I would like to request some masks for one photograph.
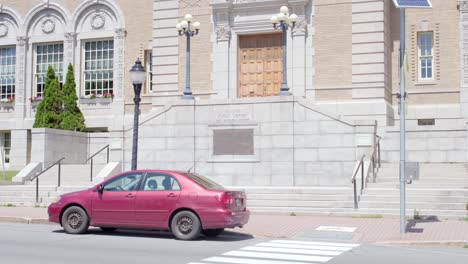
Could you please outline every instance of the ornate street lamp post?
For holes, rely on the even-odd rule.
[[[192,36],[198,35],[200,27],[200,22],[194,22],[193,25],[194,30],[191,29],[192,15],[186,14],[183,21],[176,25],[176,29],[178,30],[179,36],[186,36],[187,41],[186,50],[187,55],[186,56],[186,86],[184,92],[183,99],[194,99],[190,86],[190,40]]]
[[[287,96],[291,95],[287,82],[287,32],[289,28],[294,28],[298,17],[294,14],[289,15],[289,8],[283,5],[280,9],[280,13],[271,17],[271,22],[273,25],[274,29],[282,29],[282,57],[283,75],[282,82],[279,94],[281,96]]]
[[[132,155],[131,166],[131,170],[137,170],[137,161],[138,139],[139,117],[139,108],[141,99],[140,98],[141,90],[143,82],[146,80],[146,72],[139,58],[137,60],[130,71],[130,78],[133,84],[135,96],[134,99],[135,108],[134,106],[134,114],[133,137]]]

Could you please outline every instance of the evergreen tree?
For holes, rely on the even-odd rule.
[[[77,131],[83,131],[86,129],[84,117],[77,104],[78,98],[76,94],[76,85],[73,72],[73,65],[69,64],[65,82],[63,86],[62,91],[64,106],[63,111],[61,114],[61,128],[66,130]]]
[[[49,65],[42,95],[42,99],[36,110],[35,121],[33,127],[36,128],[53,128],[60,129],[61,119],[60,113],[62,112],[63,104],[61,97],[61,91],[59,82],[51,65]]]

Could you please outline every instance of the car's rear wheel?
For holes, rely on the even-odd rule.
[[[171,230],[173,234],[177,239],[182,240],[193,240],[199,237],[201,230],[201,224],[199,219],[196,214],[190,211],[181,211],[176,214],[172,219],[171,224]]]
[[[221,234],[224,230],[224,228],[219,228],[217,229],[204,229],[202,232],[205,236],[210,237],[215,237]]]
[[[89,218],[86,212],[81,208],[77,206],[72,206],[68,208],[67,208],[63,214],[61,219],[61,223],[66,233],[73,234],[80,234],[84,233],[88,230],[89,224]]]
[[[112,232],[116,230],[118,228],[106,227],[100,227],[100,229],[104,232]]]

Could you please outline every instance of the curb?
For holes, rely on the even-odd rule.
[[[54,223],[49,222],[49,220],[44,218],[34,218],[22,217],[4,216],[0,216],[0,222],[20,223],[23,224],[56,224]]]
[[[411,245],[432,246],[448,246],[463,247],[468,244],[468,239],[467,241],[461,240],[443,240],[439,241],[433,240],[424,241],[420,241],[414,240],[416,241],[387,241],[377,242],[374,244],[379,245]]]

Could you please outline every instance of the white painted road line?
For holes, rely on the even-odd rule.
[[[253,251],[266,252],[283,253],[304,254],[316,255],[329,256],[338,256],[338,255],[342,254],[342,252],[336,251],[316,250],[299,249],[285,248],[272,248],[264,247],[252,246],[248,246],[250,247],[246,247],[239,249],[242,250]]]
[[[249,259],[231,258],[225,257],[213,257],[205,259],[202,261],[221,263],[245,264],[309,264],[311,263],[303,262],[299,262],[281,261],[269,260]]]
[[[350,233],[354,233],[356,229],[356,227],[351,227],[333,226],[320,226],[315,230],[322,231],[340,232]]]
[[[259,246],[267,247],[284,248],[303,249],[320,250],[337,251],[342,252],[347,251],[352,249],[354,247],[342,247],[322,246],[305,245],[291,244],[283,244],[279,243],[263,242],[265,243],[260,243],[255,246]]]
[[[274,240],[269,242],[280,243],[293,244],[312,245],[329,246],[346,247],[355,247],[359,246],[359,244],[343,243],[322,242],[308,241],[287,240],[286,240]]]
[[[339,255],[360,245],[359,244],[312,241],[282,240],[275,240],[271,241],[258,243],[252,246],[248,246],[232,251],[227,252],[220,256],[210,257],[197,262],[192,262],[188,264],[210,264],[219,263],[242,264],[300,264],[323,263],[327,262]]]
[[[264,258],[268,259],[289,260],[301,261],[316,262],[326,262],[332,259],[331,257],[315,256],[298,255],[288,254],[266,253],[258,252],[236,251],[232,251],[222,254],[226,256],[231,256],[251,258]]]

